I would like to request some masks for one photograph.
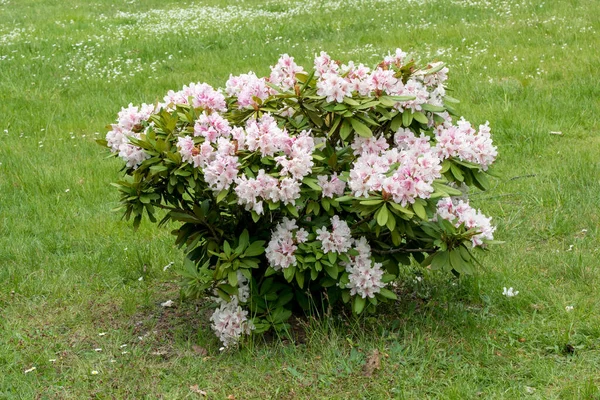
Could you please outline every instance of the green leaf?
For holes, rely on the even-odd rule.
[[[334,119],[330,129],[329,132],[328,137],[330,137],[336,130],[340,124],[342,120],[342,117],[338,115],[334,118]]]
[[[445,108],[440,106],[437,106],[426,103],[422,104],[421,103],[421,108],[426,111],[433,112],[441,112],[445,111]]]
[[[223,249],[226,256],[229,257],[231,256],[231,248],[229,243],[227,242],[229,241],[224,241],[223,245]]]
[[[344,97],[343,102],[352,106],[358,106],[361,104],[359,103],[350,97]]]
[[[230,295],[220,288],[216,288],[217,295],[226,302],[231,302],[231,299]]]
[[[239,239],[238,243],[238,247],[236,248],[235,253],[240,254],[241,254],[248,245],[249,243],[249,234],[246,228],[244,230],[240,236]]]
[[[459,182],[463,182],[464,180],[464,176],[460,168],[453,163],[452,163],[450,167],[452,174]]]
[[[414,212],[406,208],[399,204],[397,203],[391,202],[387,204],[390,204],[392,208],[411,217],[414,215]]]
[[[385,226],[388,220],[389,214],[388,210],[385,204],[378,210],[377,215],[377,222],[379,226]]]
[[[263,254],[265,250],[264,245],[265,241],[255,241],[248,247],[244,253],[245,258],[246,257],[252,257],[257,256]]]
[[[427,214],[425,209],[421,203],[418,199],[413,203],[412,208],[416,215],[423,220],[427,220]]]
[[[397,297],[395,293],[390,290],[385,288],[381,288],[379,294],[384,297],[393,300],[397,300]]]
[[[450,264],[455,271],[462,274],[472,274],[473,272],[472,266],[464,260],[461,254],[460,248],[450,251],[449,256]]]
[[[475,184],[479,189],[484,190],[484,191],[489,189],[490,183],[488,178],[487,177],[486,173],[482,172],[475,172],[474,171],[473,176],[475,179]]]
[[[319,191],[323,190],[322,189],[321,186],[318,185],[318,181],[316,179],[308,177],[306,177],[301,181],[305,184],[314,190]]]
[[[300,288],[303,288],[304,284],[305,277],[304,275],[304,271],[301,271],[298,269],[295,274],[296,280]]]
[[[411,124],[413,119],[413,115],[411,111],[407,110],[405,110],[402,114],[402,122],[405,127],[409,127]]]
[[[403,96],[387,96],[391,99],[397,102],[402,102],[414,100],[416,99],[416,96],[412,95],[405,95]]]
[[[234,287],[238,285],[238,282],[237,271],[229,271],[228,274],[228,281],[230,285]]]
[[[296,267],[293,265],[283,269],[283,275],[287,282],[291,282],[294,278],[296,270]]]
[[[356,314],[360,314],[363,310],[365,306],[366,302],[365,298],[362,298],[362,297],[358,295],[354,297],[353,306],[353,312]]]
[[[444,68],[446,66],[442,63],[439,63],[439,64],[432,68],[430,68],[424,71],[424,75],[429,75],[438,72]]]
[[[394,214],[392,213],[389,214],[388,219],[386,225],[388,229],[392,232],[395,230],[396,224],[396,218]]]
[[[340,136],[342,140],[343,140],[347,139],[350,134],[352,130],[350,122],[349,123],[348,119],[344,119],[344,120],[342,123],[340,130]]]
[[[331,278],[336,279],[337,279],[338,275],[338,270],[337,266],[333,265],[334,266],[330,266],[323,264],[326,272]]]
[[[350,121],[353,129],[357,132],[359,136],[367,138],[369,138],[373,136],[371,129],[366,125],[355,118],[351,118]]]
[[[293,204],[289,203],[286,206],[287,209],[290,213],[291,214],[297,218],[299,217],[299,214],[297,208]]]
[[[428,119],[423,113],[419,112],[415,112],[413,115],[413,118],[420,123],[425,124],[425,125],[429,123]]]
[[[449,257],[448,252],[444,251],[440,251],[435,254],[431,261],[431,269],[434,270],[445,270],[449,269],[450,264],[449,263]]]
[[[394,132],[398,131],[398,129],[402,127],[402,123],[403,119],[402,114],[397,114],[393,119],[390,126],[390,129]]]
[[[318,127],[321,127],[324,123],[323,119],[316,113],[312,111],[307,110],[307,113],[312,122]]]
[[[227,195],[228,194],[228,190],[226,189],[224,189],[220,191],[216,199],[217,204],[218,203],[224,199]]]
[[[348,303],[349,302],[351,297],[350,296],[350,292],[348,290],[344,290],[343,292],[342,290],[342,299],[344,303]]]
[[[360,202],[361,205],[365,205],[368,206],[381,204],[384,201],[381,199],[374,199],[372,200],[364,200]]]

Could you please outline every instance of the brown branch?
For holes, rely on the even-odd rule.
[[[363,223],[368,221],[374,218],[370,215],[360,220],[352,225],[350,228],[352,230],[357,227]]]

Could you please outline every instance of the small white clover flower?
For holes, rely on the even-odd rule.
[[[502,294],[507,297],[513,297],[519,294],[519,291],[516,291],[511,287],[507,289],[506,287],[503,287],[503,292]]]
[[[93,375],[97,375],[100,373],[96,370],[92,370],[91,373]]]

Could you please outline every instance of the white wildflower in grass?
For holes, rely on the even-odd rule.
[[[98,375],[99,373],[100,372],[96,370],[92,370],[91,373],[91,375]]]
[[[516,291],[511,287],[507,289],[506,287],[503,287],[503,295],[510,298],[511,297],[517,296],[519,293],[519,291]]]
[[[575,306],[569,305],[568,304],[565,308],[566,313],[567,312],[569,312],[573,311],[574,307]]]
[[[167,308],[174,307],[174,303],[175,304],[172,300],[168,300],[166,301],[162,303],[161,302],[161,306]]]

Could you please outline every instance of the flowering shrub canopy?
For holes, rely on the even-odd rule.
[[[270,77],[258,77],[253,73],[231,76],[222,91],[203,83],[191,84],[178,91],[169,91],[160,104],[124,107],[102,143],[125,162],[125,178],[118,183],[125,217],[138,226],[144,214],[154,223],[158,208],[166,210],[161,224],[170,220],[181,223],[174,232],[176,243],[187,251],[184,286],[187,295],[215,295],[218,307],[211,319],[213,328],[225,346],[236,342],[242,334],[284,328],[293,311],[308,309],[319,295],[331,302],[349,303],[356,314],[397,297],[388,285],[399,275],[400,265],[409,263],[411,257],[430,268],[465,274],[473,272],[473,250],[485,247],[493,238],[492,220],[470,206],[466,193],[471,185],[484,191],[488,185],[487,173],[497,154],[487,123],[476,128],[462,118],[454,122],[452,105],[458,101],[445,94],[448,69],[440,62],[419,67],[399,49],[373,68],[350,61],[344,65],[323,52],[315,58],[313,68],[305,69],[286,54],[271,69]]]

